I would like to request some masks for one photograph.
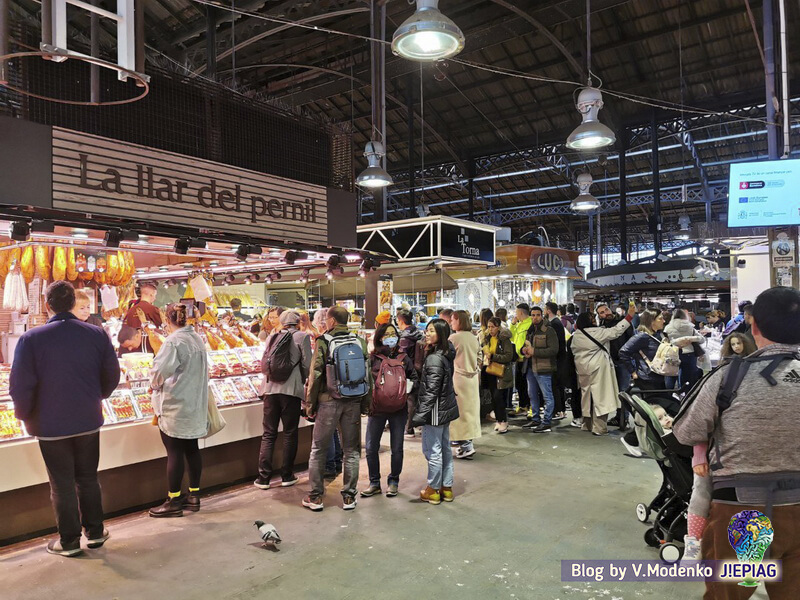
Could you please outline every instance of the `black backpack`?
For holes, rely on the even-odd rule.
[[[300,362],[292,363],[291,358],[291,350],[293,343],[293,331],[289,330],[282,333],[276,333],[271,336],[264,353],[262,360],[262,370],[268,382],[282,383],[287,382],[293,371]]]

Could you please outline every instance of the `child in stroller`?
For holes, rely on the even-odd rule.
[[[669,432],[663,425],[671,425],[671,417],[654,395],[667,393],[672,394],[673,390],[632,390],[620,393],[620,399],[634,416],[635,432],[639,449],[655,459],[662,472],[663,480],[659,492],[649,505],[641,503],[636,507],[637,517],[641,522],[648,522],[651,513],[655,512],[651,528],[645,532],[644,539],[649,546],[660,548],[661,559],[669,563],[677,562],[683,553],[679,540],[685,540],[687,533],[687,511],[692,490],[691,447],[667,445],[663,437]]]

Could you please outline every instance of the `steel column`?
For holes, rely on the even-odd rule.
[[[653,186],[653,213],[654,243],[656,255],[660,253],[662,241],[661,236],[661,209],[660,186],[660,174],[658,144],[658,124],[655,109],[652,114],[651,125],[652,158]]]
[[[409,193],[410,218],[416,217],[416,200],[415,187],[416,183],[415,176],[415,168],[414,153],[415,149],[414,96],[415,86],[414,71],[408,73],[407,78],[407,88],[406,92],[407,114],[408,140]]]
[[[774,102],[776,98],[775,87],[775,75],[776,69],[775,64],[774,19],[774,0],[763,0],[763,29],[765,62],[765,94],[767,129],[768,155],[771,160],[779,159],[779,126],[776,121],[776,111]]]
[[[385,4],[379,0],[372,0],[371,7],[371,37],[377,41],[370,42],[371,50],[372,123],[372,134],[371,139],[379,141],[383,144],[386,151],[385,128],[385,45],[378,40],[385,40],[385,31],[386,11]],[[388,221],[387,202],[387,196],[385,188],[376,188],[373,193],[375,204],[377,222],[384,222]],[[386,170],[386,159],[385,154],[382,160],[382,166]]]
[[[595,265],[593,248],[594,244],[594,216],[590,214],[588,218],[589,222],[589,240],[588,245],[590,265],[589,272],[594,271],[594,265]]]
[[[626,153],[628,145],[628,132],[623,127],[618,138],[619,152],[619,197],[620,205],[619,209],[620,219],[620,237],[621,259],[628,262],[627,239],[627,172]]]
[[[215,7],[207,5],[205,8],[206,16],[206,76],[212,80],[216,79],[217,61],[216,44],[217,10]]]
[[[468,173],[468,196],[469,200],[468,209],[468,218],[471,222],[475,220],[475,192],[474,179],[476,172],[475,160],[471,158],[467,161]]]

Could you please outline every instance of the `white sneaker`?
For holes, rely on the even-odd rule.
[[[635,457],[642,457],[643,453],[638,446],[633,446],[627,443],[623,436],[620,440],[628,452],[630,454]]]
[[[466,450],[462,445],[455,454],[455,458],[462,459],[467,459],[472,457],[476,454],[476,450],[472,447]]]
[[[499,422],[496,422],[494,426],[494,431],[497,432],[499,430],[500,424]]]
[[[576,418],[571,421],[570,425],[571,427],[580,428],[582,425],[582,419]]]
[[[701,542],[696,538],[688,535],[684,537],[684,551],[681,560],[681,566],[683,566],[684,561],[699,561],[701,558]]]
[[[508,432],[508,423],[506,422],[502,422],[504,423],[500,423],[496,429],[499,435],[500,434],[504,434]]]

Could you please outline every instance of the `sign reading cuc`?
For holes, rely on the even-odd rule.
[[[545,252],[532,256],[532,267],[546,273],[558,274],[564,267],[564,261],[562,257],[552,252]]]

